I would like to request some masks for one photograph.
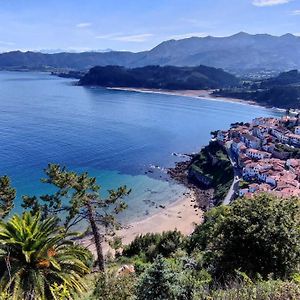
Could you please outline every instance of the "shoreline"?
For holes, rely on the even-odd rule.
[[[195,227],[195,224],[200,224],[203,219],[203,211],[198,206],[196,196],[191,189],[188,193],[154,214],[146,217],[142,220],[134,221],[124,226],[124,228],[116,232],[116,236],[121,237],[123,245],[127,245],[134,240],[134,238],[142,234],[151,233],[161,233],[165,231],[176,230],[180,231],[183,235],[190,235],[193,231]],[[96,254],[95,246],[92,240],[92,236],[89,235],[79,240],[80,244],[86,247],[94,254]],[[103,249],[106,254],[113,252],[107,243],[105,243]]]
[[[115,87],[104,87],[109,90],[123,91],[134,92],[145,93],[160,94],[186,97],[193,98],[200,100],[202,99],[221,102],[237,103],[246,105],[259,106],[257,107],[271,108],[259,104],[254,101],[249,101],[241,99],[235,98],[229,98],[216,96],[212,94],[214,90],[169,90],[159,89],[137,88]]]

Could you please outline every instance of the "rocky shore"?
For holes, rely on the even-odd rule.
[[[168,171],[169,176],[174,180],[186,186],[191,192],[194,196],[196,200],[196,204],[201,210],[205,211],[213,206],[213,202],[214,189],[210,188],[206,188],[195,182],[189,179],[188,172],[189,167],[193,162],[194,155],[189,155],[190,159],[188,160],[176,163],[175,168],[169,168]]]

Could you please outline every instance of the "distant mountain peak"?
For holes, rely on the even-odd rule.
[[[290,33],[288,33],[283,35],[282,34],[281,38],[296,38],[298,37]]]
[[[242,31],[237,33],[233,35],[231,36],[233,37],[248,37],[252,35],[243,31]]]
[[[280,72],[293,69],[300,69],[300,37],[294,35],[290,33],[280,36],[275,36],[268,34],[250,34],[243,31],[227,37],[193,37],[177,40],[170,40],[163,42],[150,50],[137,53],[105,50],[101,52],[67,53],[44,54],[32,52],[12,52],[0,54],[0,69],[51,69],[63,68],[75,70],[84,70],[89,69],[95,66],[118,65],[128,67],[141,67],[149,65],[157,65],[190,66],[205,65],[217,68],[222,68],[236,74],[245,74],[270,71]]]

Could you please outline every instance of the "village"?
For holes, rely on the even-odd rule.
[[[252,197],[256,193],[260,193],[267,192],[276,196],[283,198],[300,195],[300,118],[297,116],[289,116],[287,115],[280,118],[264,117],[254,119],[251,123],[240,123],[232,124],[231,128],[227,131],[217,131],[216,140],[224,147],[225,147],[235,169],[235,179],[238,183],[235,192],[236,196]]]

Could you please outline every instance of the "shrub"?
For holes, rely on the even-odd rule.
[[[174,272],[166,260],[160,256],[154,261],[152,266],[147,269],[141,276],[138,282],[136,289],[136,300],[173,300],[177,299],[178,289],[176,272]]]
[[[92,299],[103,300],[128,300],[133,298],[136,278],[135,275],[127,274],[117,276],[116,274],[112,273],[100,274],[96,284]]]
[[[185,248],[185,243],[186,241],[184,236],[180,232],[175,230],[176,231],[170,231],[159,234],[148,233],[144,235],[141,235],[135,238],[129,245],[125,247],[123,251],[123,255],[129,257],[138,256],[142,257],[147,261],[153,261],[158,255],[162,255],[164,257],[169,257],[179,249]]]
[[[202,294],[198,299],[203,299],[226,300],[228,299],[233,300],[255,299],[264,300],[296,300],[300,299],[300,286],[292,282],[276,281],[265,281],[259,282],[255,284],[242,284],[236,283],[232,284],[233,286],[220,290],[212,291],[209,296],[205,296],[205,299]]]

